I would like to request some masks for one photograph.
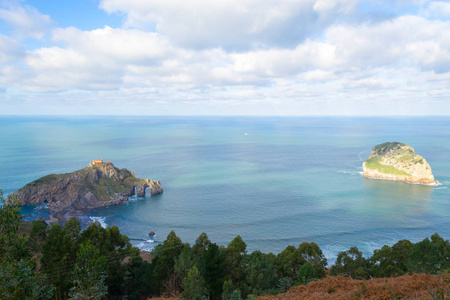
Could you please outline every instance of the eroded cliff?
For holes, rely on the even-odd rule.
[[[145,195],[146,188],[150,188],[151,194],[161,194],[163,190],[159,181],[136,178],[134,171],[130,171],[126,169],[118,169],[111,163],[102,163],[100,164],[90,164],[86,167],[71,173],[63,174],[52,174],[41,178],[29,183],[8,197],[9,201],[16,197],[20,204],[27,205],[47,203],[48,209],[53,212],[52,217],[60,219],[65,219],[71,216],[78,215],[86,211],[99,207],[120,204],[128,200],[128,198],[136,194],[139,196]]]

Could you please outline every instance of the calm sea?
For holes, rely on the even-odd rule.
[[[163,241],[171,229],[184,240],[192,244],[201,232],[206,232],[212,241],[226,246],[236,235],[241,235],[251,251],[257,249],[268,252],[278,253],[288,245],[297,245],[304,241],[316,241],[332,263],[338,252],[355,245],[367,255],[385,244],[391,245],[402,238],[416,242],[437,232],[446,239],[450,239],[450,158],[450,119],[442,117],[426,118],[355,118],[207,117],[75,117],[61,118],[39,117],[0,117],[0,186],[7,195],[29,182],[47,174],[71,172],[84,167],[93,159],[111,160],[117,167],[135,170],[137,176],[161,181],[165,194],[132,199],[124,205],[105,208],[89,212],[89,216],[108,225],[117,224],[121,231],[133,239],[133,243],[143,248],[150,248]],[[410,145],[430,163],[435,177],[443,184],[437,187],[416,185],[391,181],[368,179],[361,177],[362,163],[368,156],[372,147],[387,141],[399,141]],[[39,207],[25,207],[23,212],[34,216],[45,214]],[[157,232],[152,242],[144,243],[150,230]]]

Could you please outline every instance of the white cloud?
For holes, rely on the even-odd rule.
[[[52,23],[50,16],[41,14],[37,9],[31,6],[21,6],[17,5],[12,2],[7,2],[6,8],[0,8],[0,18],[11,26],[17,35],[21,38],[30,37],[40,39],[48,32],[48,29]]]
[[[139,29],[155,26],[157,31],[167,36],[173,41],[183,46],[194,47],[219,47],[242,50],[254,47],[275,45],[292,47],[311,35],[315,35],[332,22],[340,17],[353,11],[358,0],[316,0],[219,0],[215,1],[203,0],[158,0],[152,1],[130,0],[103,0],[99,3],[101,8],[110,13],[121,13],[126,15],[126,26]]]
[[[336,51],[338,59],[343,60],[342,69],[348,69],[352,67],[363,68],[371,68],[381,66],[396,66],[400,67],[414,65],[427,70],[431,69],[437,72],[445,72],[450,71],[448,67],[450,48],[450,39],[446,33],[450,31],[450,22],[431,21],[415,16],[406,16],[375,24],[367,24],[360,26],[339,26],[331,27],[327,32],[327,41],[337,46]]]
[[[0,63],[4,64],[13,62],[20,58],[24,56],[24,51],[22,47],[18,42],[11,38],[0,34]]]
[[[422,105],[445,101],[450,93],[450,21],[421,14],[417,16],[409,14],[385,19],[347,22],[342,16],[353,15],[359,1],[329,0],[282,0],[177,1],[102,0],[101,6],[110,13],[126,13],[126,26],[119,28],[107,27],[86,31],[73,27],[52,29],[48,46],[25,52],[17,39],[0,34],[0,88],[11,89],[30,95],[28,99],[50,99],[74,105],[79,97],[85,102],[111,103],[108,113],[121,113],[128,105],[137,107],[150,104],[153,112],[157,111],[163,114],[180,113],[207,114],[209,110],[224,114],[258,112],[288,114],[358,112],[370,114],[375,113],[366,107],[384,109],[386,100],[397,103],[399,108],[409,101]],[[423,5],[430,8],[439,1]],[[156,31],[147,27],[153,23],[156,27]]]
[[[450,4],[449,2],[439,1],[436,1],[429,3],[429,5],[424,9],[423,14],[427,17],[436,18],[449,19],[450,17]]]
[[[55,42],[63,42],[65,46],[41,48],[28,52],[25,62],[34,75],[22,81],[23,89],[37,91],[62,91],[73,88],[84,89],[113,89],[119,87],[129,79],[129,73],[142,73],[142,69],[149,68],[151,75],[156,77],[158,68],[164,65],[165,60],[175,56],[178,60],[189,54],[185,51],[173,47],[162,37],[158,34],[133,30],[106,28],[89,31],[82,31],[75,28],[55,29],[52,36]]]
[[[109,59],[111,63],[119,63],[119,62],[148,64],[154,59],[158,60],[164,57],[172,55],[174,50],[166,39],[162,36],[156,33],[150,33],[136,30],[116,29],[106,26],[104,28],[90,31],[84,31],[74,28],[56,29],[53,33],[53,39],[56,41],[62,41],[66,43],[68,48],[72,49],[87,56],[96,56],[97,59]]]
[[[326,32],[325,37],[322,41],[307,39],[294,48],[273,48],[261,50],[252,50],[237,53],[218,48],[199,50],[187,50],[176,46],[160,33],[145,32],[135,29],[116,29],[108,27],[85,32],[75,28],[56,29],[51,37],[58,43],[64,42],[65,46],[42,48],[29,52],[25,61],[34,75],[22,81],[23,89],[37,91],[61,91],[73,88],[82,89],[155,88],[169,88],[178,85],[194,89],[203,85],[207,91],[209,86],[225,87],[242,86],[252,86],[257,89],[266,86],[275,87],[283,78],[290,82],[300,80],[314,84],[332,81],[348,88],[363,86],[367,88],[381,87],[385,88],[390,86],[386,80],[377,75],[380,69],[401,68],[416,66],[426,71],[433,70],[440,73],[449,71],[449,54],[450,39],[444,33],[449,26],[446,22],[431,21],[418,17],[407,16],[379,23],[368,23],[360,26],[340,25],[331,26]],[[355,81],[348,84],[347,79]]]

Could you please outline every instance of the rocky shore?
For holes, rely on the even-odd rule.
[[[435,179],[430,166],[424,158],[416,153],[412,147],[402,143],[394,142],[388,142],[376,146],[373,148],[369,157],[363,164],[363,176],[370,178],[374,178],[396,180],[413,183],[424,184],[435,184],[439,183]]]
[[[92,209],[105,206],[122,204],[129,199],[127,198],[135,195],[144,197],[146,188],[150,189],[152,195],[159,194],[163,192],[160,182],[155,180],[136,178],[134,171],[130,171],[126,169],[118,169],[111,163],[101,163],[99,164],[90,164],[86,167],[71,173],[63,174],[52,174],[41,178],[29,183],[9,196],[7,201],[11,201],[15,199],[22,205],[26,205],[47,204],[47,208],[52,212],[50,221],[57,219],[63,221],[71,217],[80,215]]]

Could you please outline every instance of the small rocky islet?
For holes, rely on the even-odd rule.
[[[394,180],[402,181],[412,183],[434,185],[439,183],[435,179],[430,166],[426,160],[421,156],[415,153],[413,148],[403,143],[395,142],[387,142],[378,145],[373,148],[367,160],[363,161],[363,176],[371,178]]]
[[[84,168],[70,173],[62,174],[53,174],[45,176],[29,183],[9,196],[7,201],[16,201],[21,205],[28,205],[47,204],[47,207],[51,214],[49,221],[54,221],[59,220],[63,222],[73,216],[79,216],[92,209],[105,206],[121,204],[128,201],[128,197],[135,196],[144,196],[146,188],[150,189],[152,195],[161,194],[163,190],[159,181],[135,177],[134,171],[116,168],[111,162],[104,162],[101,160],[95,160]]]

